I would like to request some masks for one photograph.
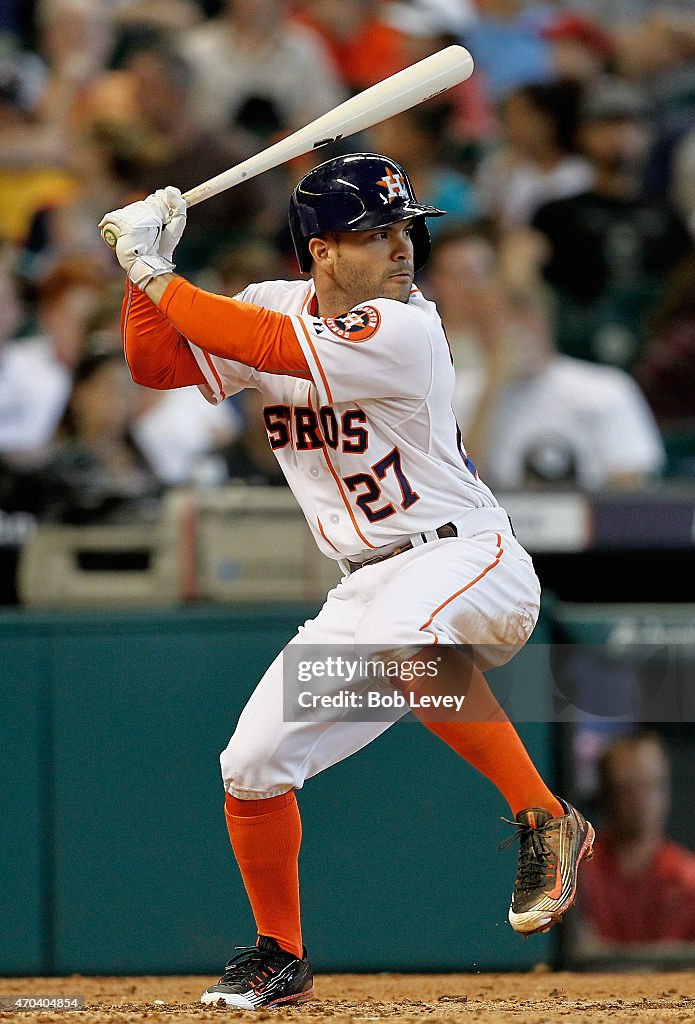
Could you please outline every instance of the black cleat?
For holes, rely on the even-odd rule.
[[[520,840],[519,863],[508,918],[513,930],[525,935],[546,931],[561,919],[574,902],[576,894],[578,866],[583,860],[591,858],[595,834],[592,825],[573,807],[564,800],[560,800],[567,814],[554,819],[544,808],[531,808],[520,812],[513,823],[518,827],[516,833],[500,845],[500,849],[507,848],[518,836]]]
[[[302,960],[282,949],[274,939],[260,935],[256,946],[241,949],[228,963],[223,977],[203,993],[200,1000],[204,1004],[214,1004],[221,1001],[230,1006],[249,1010],[303,1002],[313,997],[313,973],[305,948]]]

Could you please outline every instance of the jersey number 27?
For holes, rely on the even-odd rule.
[[[419,494],[413,490],[402,468],[400,454],[395,446],[393,450],[371,467],[371,473],[357,473],[343,478],[349,492],[354,492],[360,487],[365,488],[356,498],[356,503],[371,524],[383,520],[396,513],[396,509],[390,501],[378,507],[374,507],[381,496],[379,481],[383,480],[390,469],[394,472],[401,494],[401,508],[406,511],[420,499]]]

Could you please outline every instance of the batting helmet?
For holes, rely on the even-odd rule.
[[[300,270],[308,273],[312,262],[308,245],[310,239],[329,231],[352,232],[379,228],[415,217],[412,234],[415,271],[425,264],[430,251],[430,236],[425,217],[444,215],[446,211],[418,203],[406,172],[397,162],[383,155],[368,153],[356,153],[331,159],[317,166],[304,176],[292,192],[289,209],[289,224]]]

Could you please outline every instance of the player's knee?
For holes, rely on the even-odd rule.
[[[286,768],[276,762],[266,745],[254,742],[252,738],[235,734],[219,757],[224,789],[240,799],[262,799],[280,794],[294,787],[295,783]]]

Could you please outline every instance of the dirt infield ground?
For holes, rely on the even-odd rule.
[[[15,1021],[27,1018],[45,1024],[106,1024],[119,1021],[133,1024],[191,1020],[204,1024],[226,1018],[289,1024],[356,1024],[387,1019],[395,1024],[452,1024],[512,1022],[516,1024],[568,1024],[633,1021],[658,1022],[695,1021],[695,972],[640,974],[581,974],[537,972],[523,974],[427,975],[322,975],[317,980],[315,1001],[290,1010],[253,1013],[200,1006],[195,1000],[213,979],[196,977],[165,977],[99,978],[78,976],[44,979],[0,979],[0,995],[83,995],[88,1007],[84,1012],[0,1012],[0,1020]]]

